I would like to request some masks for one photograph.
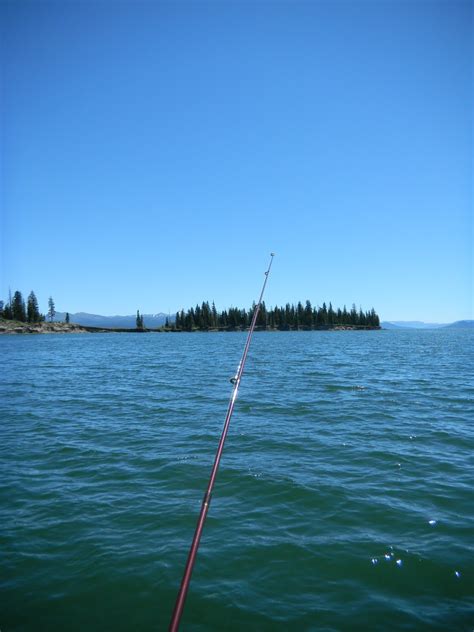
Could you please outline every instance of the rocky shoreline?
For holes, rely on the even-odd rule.
[[[103,330],[86,327],[72,323],[53,322],[31,323],[23,323],[18,321],[2,320],[0,322],[0,334],[45,334],[90,333],[91,329],[99,332],[108,330]]]

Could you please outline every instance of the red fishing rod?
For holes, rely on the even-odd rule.
[[[214,485],[231,419],[251,340],[256,323],[274,256],[271,252],[271,257],[259,299],[254,311],[244,350],[235,375],[231,380],[233,387],[221,436],[219,442],[208,485],[203,500],[196,528],[188,556],[184,572],[170,624],[169,631],[174,632],[178,630],[183,610],[200,541],[209,506]]]

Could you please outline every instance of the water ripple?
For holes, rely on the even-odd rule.
[[[188,630],[471,630],[474,605],[472,478],[474,463],[472,334],[465,331],[421,331],[256,333],[251,349],[189,593],[184,623]],[[1,470],[2,630],[143,630],[166,629],[225,414],[233,376],[246,334],[229,334],[41,336],[0,338],[3,356],[0,409],[2,417]]]

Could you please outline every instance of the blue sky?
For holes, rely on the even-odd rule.
[[[30,2],[1,0],[1,298],[8,298],[8,290],[35,291],[44,312],[51,294],[58,310],[114,314],[170,312],[212,299],[218,307],[247,306],[257,297],[270,250],[277,253],[266,296],[267,305],[306,300],[372,307],[384,318],[446,322],[473,317],[472,136],[472,3],[448,1],[272,2]]]

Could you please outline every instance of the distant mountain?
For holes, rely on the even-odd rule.
[[[391,329],[405,328],[418,329],[432,329],[439,328],[447,326],[446,324],[432,323],[427,323],[420,321],[386,321],[381,323],[382,328]]]
[[[462,320],[449,324],[429,323],[425,323],[421,321],[385,321],[380,324],[383,329],[428,329],[451,328],[470,328],[474,327],[474,320]]]
[[[384,329],[401,329],[403,328],[399,326],[387,321],[382,321],[381,323],[381,327]]]
[[[79,312],[79,313],[69,313],[70,322],[85,326],[95,327],[116,328],[136,328],[136,315],[132,315],[122,316],[118,315],[114,316],[104,316]],[[147,328],[155,328],[164,325],[168,315],[164,313],[156,314],[143,314],[144,326]],[[55,321],[64,321],[67,312],[56,312]],[[174,321],[174,316],[171,316],[170,320]]]
[[[453,323],[446,326],[448,328],[473,328],[474,326],[474,320],[460,320],[462,321],[457,321]]]

